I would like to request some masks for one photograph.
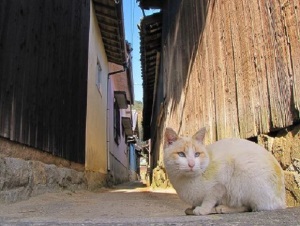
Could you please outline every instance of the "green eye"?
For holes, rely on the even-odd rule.
[[[195,155],[195,157],[199,157],[200,156],[200,152],[196,152]]]
[[[177,154],[181,157],[186,157],[185,153],[183,152],[178,152]]]

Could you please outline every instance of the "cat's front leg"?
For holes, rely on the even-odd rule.
[[[217,213],[215,207],[217,204],[222,198],[225,193],[226,190],[224,186],[219,184],[217,185],[216,185],[211,189],[210,194],[207,194],[202,203],[201,206],[197,206],[193,211],[194,215],[204,215],[213,214]]]

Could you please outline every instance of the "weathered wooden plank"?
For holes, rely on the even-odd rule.
[[[299,1],[277,1],[273,0],[249,2],[245,0],[225,1],[219,1],[212,1],[207,5],[202,1],[190,1],[188,7],[183,3],[173,24],[169,28],[167,36],[161,36],[166,39],[162,56],[164,60],[162,64],[165,77],[165,93],[167,97],[166,103],[172,102],[168,109],[167,124],[177,126],[183,133],[192,134],[199,126],[208,126],[208,141],[230,136],[239,136],[247,138],[288,126],[299,119],[300,87],[299,70],[300,66],[299,27]],[[191,50],[196,37],[200,38],[193,62],[189,62],[189,69],[183,66],[187,55],[193,55]],[[195,22],[190,15],[193,10],[193,15],[201,14]],[[188,23],[185,17],[193,21]],[[198,27],[200,34],[195,33]],[[168,19],[173,18],[171,12]],[[186,69],[191,74],[185,74]],[[180,51],[174,50],[175,46]],[[191,29],[186,29],[187,25]],[[181,46],[186,46],[186,50]]]
[[[232,43],[231,22],[231,13],[229,9],[229,5],[224,1],[222,1],[220,11],[221,15],[221,19],[218,21],[221,25],[220,29],[222,29],[220,35],[220,39],[223,57],[223,62],[225,69],[225,73],[223,74],[224,80],[224,87],[226,98],[224,101],[226,108],[225,116],[226,134],[222,137],[238,137],[239,135],[238,113],[237,106],[236,94],[237,94],[235,77],[234,68],[234,52]]]
[[[221,12],[220,17],[215,15],[210,23],[211,25],[209,34],[213,39],[212,45],[214,49],[212,53],[215,59],[213,72],[215,79],[213,86],[215,95],[215,103],[216,127],[217,139],[219,139],[230,136],[238,136],[238,123],[236,115],[237,115],[235,99],[236,91],[234,74],[229,72],[228,68],[233,67],[233,61],[232,54],[228,56],[228,51],[231,51],[232,47],[231,41],[230,26],[230,15],[226,15],[225,7],[229,6],[223,2],[225,1],[219,1],[214,7],[215,12]],[[227,23],[227,27],[226,28],[225,23]]]
[[[293,95],[292,99],[293,103],[293,107],[295,107],[295,116],[293,117],[299,118],[300,106],[300,48],[300,2],[297,0],[292,0],[288,1],[281,1],[281,5],[282,13],[284,17],[284,26],[287,37],[288,57],[287,55],[290,66],[289,69],[289,73],[290,81],[292,85]]]
[[[286,39],[283,26],[281,19],[281,8],[280,4],[276,1],[267,1],[265,6],[266,8],[265,18],[266,30],[268,37],[266,41],[267,50],[267,66],[268,74],[267,72],[269,95],[270,100],[271,122],[271,129],[281,128],[292,124],[292,116],[290,111],[291,97],[290,83],[288,77],[286,56],[286,47],[285,45]]]
[[[250,34],[249,39],[251,50],[251,60],[254,67],[254,73],[256,77],[256,81],[255,85],[256,87],[255,91],[256,99],[254,103],[255,113],[255,124],[257,133],[253,135],[255,135],[266,132],[269,132],[270,124],[269,98],[268,94],[267,77],[267,72],[265,66],[266,62],[265,51],[265,45],[264,41],[265,39],[263,30],[266,28],[262,27],[261,19],[261,14],[264,10],[259,3],[262,1],[252,2],[244,1],[245,6],[245,15],[249,15],[249,22],[251,25],[249,29]]]
[[[205,126],[207,130],[206,140],[208,143],[215,138],[216,134],[215,125],[214,93],[212,87],[213,76],[210,73],[210,69],[211,65],[208,59],[209,51],[206,47],[207,47],[210,40],[208,36],[202,36],[204,29],[209,29],[205,27],[206,15],[211,15],[212,8],[207,8],[206,2],[202,1],[199,1],[197,7],[198,8],[197,12],[198,24],[194,25],[198,28],[195,38],[194,42],[196,46],[194,46],[194,53],[193,53],[195,57],[194,62],[190,62],[191,72],[189,84],[187,86],[187,97],[186,104],[187,112],[187,117],[186,121],[187,125],[186,129],[191,132],[187,134],[193,135],[197,130],[204,126]],[[198,36],[199,41],[196,40]]]
[[[225,89],[226,89],[225,84],[225,77],[226,71],[224,62],[222,37],[221,22],[220,16],[212,15],[212,19],[210,22],[209,30],[209,34],[215,38],[211,39],[212,53],[214,56],[213,67],[213,71],[210,73],[215,77],[214,83],[212,87],[214,90],[215,97],[216,121],[216,125],[217,139],[226,137],[227,131],[227,110],[226,101],[227,97]],[[216,3],[214,10],[220,11],[221,4]]]
[[[252,105],[252,98],[253,80],[251,66],[249,60],[250,60],[249,49],[249,44],[247,38],[248,34],[247,33],[248,27],[246,23],[246,19],[243,13],[243,5],[241,1],[230,1],[231,22],[232,42],[233,53],[234,59],[234,70],[236,82],[237,95],[236,96],[237,100],[238,116],[240,136],[243,137],[251,137],[255,134],[254,119],[254,113]]]

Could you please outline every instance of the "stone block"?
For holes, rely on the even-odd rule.
[[[4,160],[5,173],[4,182],[2,189],[9,189],[19,187],[25,187],[29,184],[31,176],[31,172],[27,161],[21,159],[5,157]]]
[[[58,188],[59,186],[59,168],[56,166],[52,164],[51,165],[45,164],[45,168],[44,168],[47,178],[46,177],[47,182],[47,185],[52,188]]]
[[[300,174],[296,173],[298,172],[293,172],[285,171],[285,185],[287,192],[287,205],[290,206],[300,206]]]
[[[41,162],[37,161],[29,161],[29,166],[31,167],[32,175],[32,186],[34,186],[40,184],[44,184],[44,186],[47,182],[47,176],[45,170],[45,164]]]
[[[31,196],[32,189],[28,186],[25,187],[21,186],[23,187],[18,187],[7,190],[1,190],[0,193],[0,202],[5,203],[10,203],[19,201],[29,199],[27,198]]]

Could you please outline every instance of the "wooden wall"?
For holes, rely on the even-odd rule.
[[[75,162],[84,163],[85,157],[85,131],[86,109],[88,45],[90,0],[1,0],[0,5],[0,136],[34,147]]]
[[[179,8],[176,14],[164,13],[164,21],[163,46],[161,75],[164,79],[165,116],[164,123],[183,134],[192,134],[205,125],[208,131],[207,141],[209,142],[226,137],[237,136],[248,138],[254,137],[262,133],[268,133],[291,125],[299,121],[300,91],[300,2],[296,0],[259,0],[255,1],[239,0],[220,0],[202,1],[193,0],[189,1],[178,1]],[[171,0],[164,5],[164,10],[172,8]]]

